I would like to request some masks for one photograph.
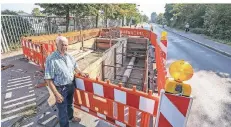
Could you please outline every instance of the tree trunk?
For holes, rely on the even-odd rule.
[[[106,6],[105,16],[106,28],[108,27],[108,23],[107,16],[107,8]]]
[[[69,20],[70,15],[69,12],[70,14],[69,10],[70,12],[68,5],[66,7],[66,32],[68,32],[69,26],[69,21],[70,19]]]
[[[124,16],[122,16],[122,26],[124,26]]]
[[[98,28],[99,15],[97,12],[96,19],[96,28]]]

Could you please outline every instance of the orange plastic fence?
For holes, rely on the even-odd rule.
[[[37,64],[42,67],[43,63],[44,63],[43,59],[42,50],[42,46],[38,44],[33,44],[32,42],[24,40],[22,40],[22,45],[23,53],[25,56],[25,57],[34,62]]]
[[[23,53],[25,57],[39,65],[42,69],[44,69],[45,61],[46,61],[46,57],[54,51],[56,50],[55,40],[58,35],[59,34],[53,34],[49,35],[33,36],[26,37],[22,37],[21,41]],[[61,35],[66,36],[70,44],[74,43],[75,42],[82,41],[82,39],[85,40],[95,37],[99,36],[99,33],[100,29],[92,29],[88,30],[84,30],[80,32],[80,31],[73,32],[61,33]]]
[[[97,77],[95,81],[94,79],[84,78],[80,76],[76,76],[76,87],[74,97],[74,106],[82,110],[116,125],[123,126],[137,126],[146,127],[149,123],[150,118],[157,115],[157,111],[159,102],[159,97],[153,95],[151,90],[147,93],[136,91],[136,87],[134,85],[132,89],[122,87],[122,84],[117,85],[111,84],[108,80],[107,82],[99,81]]]
[[[157,44],[155,48],[155,56],[156,60],[157,74],[157,80],[158,94],[160,94],[160,90],[165,88],[165,79],[166,75],[165,70],[166,72],[165,67],[163,60],[163,56],[161,54],[162,51],[159,45]]]
[[[149,30],[142,29],[138,29],[126,28],[120,28],[121,35],[124,36],[122,35],[136,36],[140,36],[145,37],[150,39],[151,33]]]

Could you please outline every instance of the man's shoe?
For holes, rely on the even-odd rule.
[[[70,121],[69,119],[69,122],[76,122],[78,123],[82,120],[81,119],[77,117],[73,117]]]

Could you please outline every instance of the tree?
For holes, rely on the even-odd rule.
[[[164,16],[166,20],[168,25],[170,25],[171,21],[171,20],[173,17],[173,11],[172,13],[173,7],[175,5],[171,4],[166,4],[165,7],[165,11]]]
[[[44,16],[39,9],[40,8],[34,8],[31,13],[33,16]]]
[[[6,10],[1,11],[1,14],[4,15],[18,15],[18,13],[17,12],[6,9]]]
[[[156,12],[153,12],[151,15],[151,22],[154,23],[156,22],[156,18],[157,16]]]
[[[50,15],[65,16],[66,18],[66,33],[68,30],[69,26],[70,14],[76,9],[78,4],[35,4],[38,5],[42,8],[43,8],[45,9],[41,12],[48,15]]]
[[[215,5],[209,5],[206,10],[206,12],[204,18],[204,26],[209,33],[210,36],[211,34],[214,38],[223,39],[231,40],[230,34],[231,32],[231,6],[229,5],[217,4],[213,4]]]
[[[156,23],[163,25],[166,25],[167,23],[167,22],[166,18],[165,18],[163,13],[160,13],[157,17]]]
[[[149,20],[148,16],[146,15],[142,15],[142,21],[144,22],[148,22]]]
[[[230,33],[231,33],[230,28],[231,30],[231,16],[230,18],[231,12],[231,5],[227,4],[226,5],[222,4],[166,4],[165,7],[165,11],[164,16],[166,19],[167,23],[173,27],[178,27],[176,28],[184,29],[185,24],[188,23],[190,24],[191,31],[196,33],[209,35],[219,39],[226,39],[231,40]]]

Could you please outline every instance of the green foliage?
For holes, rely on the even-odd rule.
[[[207,7],[206,13],[204,17],[204,27],[206,28],[209,33],[209,34],[218,39],[226,39],[231,40],[231,9],[231,5],[227,4],[227,5],[220,4],[218,5],[214,4]]]
[[[163,13],[160,13],[157,17],[156,23],[161,24],[165,23],[164,22],[164,17]]]
[[[153,12],[151,15],[151,22],[154,23],[156,22],[157,15],[156,12]]]
[[[129,19],[129,21],[132,17],[137,23],[139,21],[138,18],[140,15],[137,9],[135,4],[35,4],[38,5],[45,10],[41,12],[47,15],[53,15],[62,16],[66,16],[67,32],[68,30],[69,19],[68,18],[71,14],[76,16],[77,17],[82,18],[86,16],[96,16],[97,18],[96,24],[98,24],[98,20],[101,15],[100,13],[99,15],[99,11],[103,11],[102,17],[103,16],[106,22],[107,19],[118,19],[118,18],[122,19],[125,17]],[[146,20],[146,17],[143,18]]]
[[[215,38],[220,39],[226,39],[231,40],[231,35],[230,37],[231,29],[231,5],[229,4],[167,4],[166,3],[164,16],[167,22],[167,24],[173,27],[178,28],[184,29],[185,23],[189,23],[192,32],[204,34],[209,35]]]
[[[31,13],[33,16],[44,16],[39,9],[40,8],[34,8]]]
[[[149,20],[148,16],[144,15],[142,15],[143,22],[148,22]]]
[[[189,30],[192,32],[198,34],[203,34],[208,35],[209,34],[206,29],[202,28],[193,28]]]
[[[6,9],[6,10],[1,11],[1,15],[18,15],[18,13],[17,12]]]

